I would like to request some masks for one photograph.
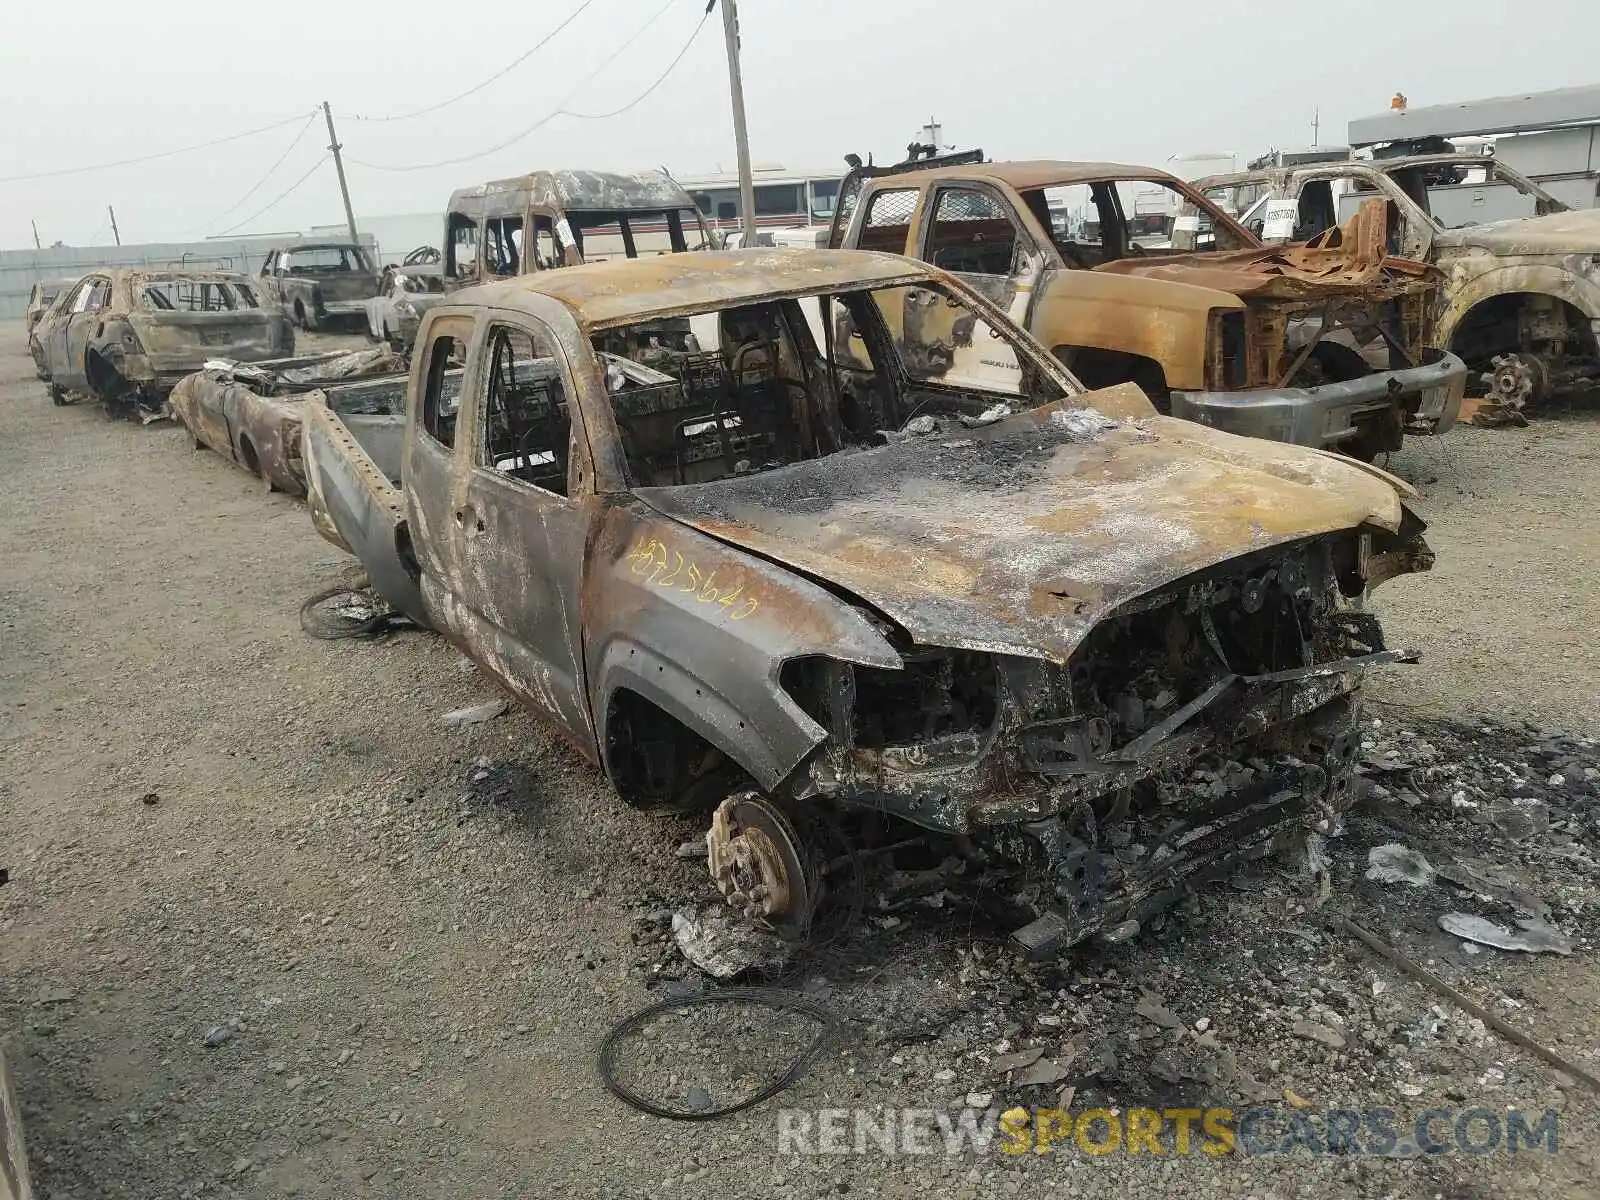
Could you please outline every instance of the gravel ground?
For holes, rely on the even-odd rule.
[[[1042,970],[1017,966],[955,895],[891,918],[874,910],[851,944],[813,964],[805,986],[844,1018],[842,1036],[783,1097],[719,1122],[672,1123],[628,1110],[596,1082],[594,1054],[614,1021],[694,979],[668,941],[669,910],[708,898],[702,865],[675,852],[701,830],[686,819],[636,813],[526,712],[451,730],[438,717],[496,694],[450,646],[415,631],[360,645],[307,639],[295,611],[347,561],[315,536],[302,510],[165,427],[109,423],[87,408],[52,409],[32,374],[17,325],[0,326],[0,772],[0,1016],[42,1197],[825,1196],[1135,1195],[1485,1197],[1594,1195],[1596,1097],[1331,930],[1301,873],[1274,862],[1210,891],[1131,943]],[[1464,430],[1397,456],[1395,468],[1424,487],[1439,567],[1379,593],[1392,641],[1424,650],[1423,666],[1395,669],[1375,691],[1372,794],[1333,846],[1333,902],[1587,1070],[1600,1074],[1594,843],[1596,736],[1600,538],[1584,503],[1600,492],[1600,418],[1581,408],[1523,430]],[[779,1109],[915,1107],[950,1113],[1054,1102],[1061,1083],[1078,1088],[1074,1109],[1273,1104],[1560,1110],[1560,1151],[1423,1158],[1136,1154],[779,1156]],[[809,1039],[799,1019],[698,1009],[635,1040],[628,1079],[678,1104],[722,1102]],[[1516,874],[1575,945],[1571,957],[1467,951],[1435,924],[1447,908],[1509,916],[1447,886],[1364,881],[1368,846],[1390,842]],[[1034,1051],[1065,1074],[1034,1088],[996,1071],[997,1055]],[[1510,796],[1523,797],[1543,829],[1496,826]]]

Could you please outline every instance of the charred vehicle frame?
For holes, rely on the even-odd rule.
[[[992,304],[944,272],[900,257],[853,252],[766,250],[608,263],[460,292],[426,316],[410,380],[403,447],[377,442],[313,400],[303,430],[312,519],[324,536],[357,554],[390,604],[449,637],[599,764],[627,802],[712,809],[711,872],[728,900],[784,929],[804,928],[818,895],[796,828],[833,807],[891,815],[955,840],[1010,879],[1020,941],[1038,955],[1131,923],[1285,831],[1331,830],[1349,799],[1358,683],[1366,668],[1411,657],[1387,648],[1364,598],[1383,579],[1432,565],[1422,528],[1392,476],[1328,452],[1230,435],[1158,414],[1132,384],[1090,392]],[[1200,801],[1183,789],[1187,770],[1218,755],[1252,759],[1245,783]],[[718,324],[714,349],[662,340],[661,321],[710,317]],[[998,345],[1012,354],[1017,373],[1000,383],[989,365]],[[1143,822],[1137,857],[1112,829]]]
[[[278,306],[262,298],[251,278],[232,272],[116,269],[86,275],[45,314],[34,331],[47,374],[51,397],[58,406],[80,396],[98,400],[110,412],[131,408],[152,419],[165,413],[165,397],[179,381],[215,356],[249,362],[281,357],[293,351],[294,332]]]
[[[248,363],[215,362],[179,381],[167,399],[171,414],[186,430],[196,449],[209,448],[261,479],[272,490],[299,496],[305,494],[304,465],[300,455],[302,412],[306,398],[314,392],[348,422],[397,413],[394,383],[403,384],[408,369],[404,357],[387,348]]]
[[[1444,153],[1321,163],[1216,176],[1197,182],[1197,188],[1250,198],[1242,219],[1259,225],[1265,241],[1279,242],[1320,233],[1338,219],[1334,184],[1349,186],[1362,201],[1377,199],[1385,215],[1383,236],[1393,251],[1436,266],[1442,277],[1430,323],[1432,344],[1460,356],[1475,375],[1470,391],[1508,409],[1520,410],[1553,394],[1600,381],[1600,211],[1573,210],[1518,171],[1483,154]],[[1514,189],[1532,210],[1529,215],[1449,227],[1434,213],[1430,197],[1437,188],[1468,192],[1498,186]]]
[[[1429,323],[1436,278],[1426,266],[1385,254],[1370,214],[1313,246],[1269,248],[1185,182],[1152,168],[1102,163],[981,161],[981,151],[881,167],[857,166],[842,182],[830,245],[903,253],[946,268],[995,301],[1091,386],[1136,381],[1163,411],[1233,432],[1343,451],[1364,459],[1399,447],[1404,433],[1441,433],[1457,419],[1466,367],[1452,355],[1429,348]],[[1149,248],[1135,230],[1119,188],[1160,188],[1189,208],[1171,232],[1171,248]]]

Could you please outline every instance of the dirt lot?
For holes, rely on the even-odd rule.
[[[315,536],[300,504],[262,488],[170,427],[109,423],[92,409],[50,407],[13,324],[0,329],[0,836],[0,1033],[17,1076],[40,1195],[66,1197],[906,1196],[1077,1195],[1591,1197],[1600,1166],[1596,1095],[1492,1034],[1325,925],[1293,869],[1272,867],[1209,893],[1127,947],[1085,953],[1053,972],[1015,968],[969,914],[947,908],[873,922],[852,955],[807,984],[847,1015],[845,1041],[783,1097],[724,1121],[686,1125],[623,1107],[596,1082],[594,1053],[611,1023],[654,997],[648,983],[686,974],[661,929],[662,909],[709,895],[701,866],[674,853],[699,825],[631,811],[526,713],[451,730],[438,717],[495,695],[451,647],[415,631],[367,644],[311,641],[298,626],[299,601],[337,578],[343,558]],[[1460,788],[1486,790],[1500,760],[1592,762],[1595,746],[1556,735],[1599,735],[1600,418],[1591,407],[1510,431],[1464,430],[1401,455],[1394,466],[1424,487],[1439,567],[1380,593],[1392,643],[1420,646],[1424,664],[1395,670],[1379,685],[1375,742],[1411,747],[1425,794],[1390,825],[1372,804],[1335,848],[1334,901],[1576,1062],[1600,1074],[1600,979],[1592,868],[1536,838],[1503,839],[1449,799],[1464,762],[1494,752]],[[1409,1158],[1144,1154],[778,1156],[778,1108],[914,1106],[948,1112],[1016,1099],[988,1063],[1001,1048],[1048,1042],[1079,1084],[1078,1106],[1291,1104],[1559,1110],[1560,1150]],[[1467,951],[1435,927],[1443,895],[1362,881],[1366,847],[1410,829],[1432,848],[1518,866],[1576,946],[1571,958]],[[766,1060],[784,1033],[751,1018],[709,1041],[669,1036],[646,1061],[670,1090]],[[1550,809],[1567,836],[1592,846],[1596,790],[1579,775]],[[1432,722],[1440,716],[1471,722],[1453,741]]]

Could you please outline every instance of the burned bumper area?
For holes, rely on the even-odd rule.
[[[1031,953],[1047,956],[1095,933],[1130,937],[1142,918],[1242,860],[1265,852],[1275,833],[1289,825],[1308,832],[1328,829],[1350,801],[1359,677],[1367,667],[1414,657],[1386,649],[1376,618],[1350,607],[1378,567],[1394,568],[1365,535],[1349,535],[1242,560],[1131,602],[1094,628],[1065,667],[1034,659],[908,645],[899,637],[904,670],[878,670],[811,658],[787,664],[784,685],[829,733],[796,786],[796,798],[823,798],[882,811],[951,837],[974,864],[1002,870],[1021,926],[1013,936]],[[1414,534],[1402,554],[1409,570],[1428,566],[1425,544]]]

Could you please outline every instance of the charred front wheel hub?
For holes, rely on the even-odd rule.
[[[707,839],[709,866],[713,880],[728,902],[749,916],[769,923],[782,934],[798,934],[808,926],[813,906],[813,891],[807,878],[799,839],[790,820],[773,804],[752,792],[726,798],[715,812]]]
[[[1491,361],[1492,370],[1486,374],[1485,379],[1489,387],[1489,398],[1511,409],[1519,411],[1542,399],[1547,389],[1547,376],[1544,364],[1540,359],[1530,355],[1512,353],[1497,356]]]

